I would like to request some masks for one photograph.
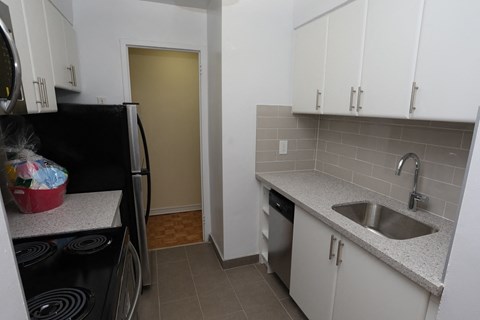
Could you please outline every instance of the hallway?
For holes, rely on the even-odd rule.
[[[160,215],[150,216],[147,226],[147,233],[149,249],[158,249],[188,244],[198,243],[203,241],[202,219],[202,210],[194,211]]]

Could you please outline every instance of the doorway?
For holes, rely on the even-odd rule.
[[[129,47],[128,54],[131,94],[132,101],[140,103],[138,110],[146,132],[150,154],[152,185],[151,215],[147,225],[149,248],[155,249],[203,241],[203,225],[201,173],[200,104],[199,52],[167,50],[152,48],[137,48]]]

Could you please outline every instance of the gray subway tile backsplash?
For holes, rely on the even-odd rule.
[[[257,106],[257,149],[256,172],[267,172],[301,170],[316,170],[356,184],[406,203],[413,184],[414,162],[408,160],[399,177],[394,174],[394,169],[401,156],[408,152],[416,152],[422,161],[418,191],[429,196],[428,204],[422,204],[423,209],[451,220],[456,220],[458,213],[458,205],[473,132],[473,124],[465,123],[438,122],[358,117],[301,115],[291,114],[291,107],[275,106]],[[278,154],[279,139],[288,139],[289,153],[284,156]],[[275,123],[279,124],[276,128],[272,127]]]

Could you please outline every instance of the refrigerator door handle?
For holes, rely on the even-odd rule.
[[[147,286],[151,284],[151,275],[149,259],[147,240],[146,224],[144,216],[142,191],[142,175],[138,174],[132,175],[134,195],[135,207],[135,216],[137,225],[137,229],[140,259],[142,263],[143,285]]]
[[[141,138],[142,138],[142,144],[144,148],[144,152],[146,168],[142,168],[140,174],[146,176],[147,180],[147,199],[145,215],[145,223],[148,223],[150,213],[151,205],[151,189],[152,189],[150,165],[149,156],[148,146],[145,131],[142,123],[140,118],[137,113],[137,123]]]
[[[141,162],[139,140],[139,129],[137,119],[137,104],[132,103],[130,104],[125,103],[127,111],[128,131],[130,149],[131,171],[133,174],[137,174],[141,172],[142,168],[141,167]]]

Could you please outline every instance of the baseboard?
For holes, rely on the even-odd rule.
[[[200,204],[192,204],[194,205],[182,206],[169,207],[159,208],[154,208],[150,210],[150,216],[157,215],[167,214],[183,212],[196,211],[202,210],[202,205]]]
[[[224,259],[221,253],[218,249],[217,245],[215,241],[211,235],[209,235],[209,241],[213,243],[213,247],[216,255],[221,264],[223,269],[229,269],[242,266],[251,264],[258,263],[260,258],[258,254],[254,255],[237,258],[228,260],[224,260]]]

